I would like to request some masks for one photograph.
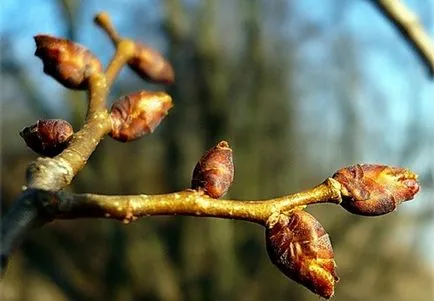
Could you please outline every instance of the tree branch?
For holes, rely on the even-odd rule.
[[[112,218],[128,223],[140,217],[155,215],[180,215],[214,217],[243,220],[264,225],[271,219],[282,214],[286,214],[294,210],[299,210],[310,204],[321,203],[334,203],[339,204],[341,200],[341,185],[335,179],[330,178],[310,190],[267,200],[257,201],[223,200],[217,200],[210,197],[203,192],[189,189],[184,191],[159,195],[131,195],[113,196],[90,194],[76,194],[64,191],[53,191],[30,188],[23,192],[2,222],[1,269],[3,274],[10,254],[23,238],[32,230],[38,228],[55,219],[100,218]]]
[[[401,34],[415,51],[426,66],[430,77],[434,77],[434,43],[430,36],[424,31],[424,29],[420,23],[418,17],[403,3],[399,0],[370,0],[388,20],[398,29]]]
[[[88,194],[78,194],[62,191],[57,192],[43,191],[35,191],[36,201],[40,203],[39,207],[44,208],[44,212],[52,219],[101,218],[113,218],[128,223],[140,217],[155,215],[178,215],[199,216],[244,220],[265,225],[268,219],[277,214],[287,213],[297,209],[301,209],[310,204],[319,203],[341,203],[341,185],[335,180],[330,178],[321,184],[309,190],[302,192],[267,200],[251,201],[229,200],[214,199],[208,196],[204,192],[190,189],[183,191],[168,194],[156,195],[125,195],[115,196]]]
[[[143,134],[152,132],[172,106],[171,97],[161,92],[152,93],[144,91],[123,97],[113,106],[109,115],[105,101],[109,90],[122,67],[127,64],[141,76],[149,80],[166,84],[174,81],[172,66],[159,54],[131,40],[119,37],[106,14],[97,16],[96,21],[109,35],[116,47],[116,53],[103,74],[98,61],[96,72],[91,62],[78,56],[73,60],[66,60],[62,54],[67,50],[59,50],[55,43],[45,43],[45,53],[38,53],[42,60],[54,59],[60,72],[46,73],[54,77],[71,75],[72,70],[83,76],[77,85],[83,83],[88,90],[88,108],[84,125],[73,137],[63,152],[53,158],[39,158],[29,166],[26,172],[27,186],[2,221],[0,248],[0,272],[2,276],[11,252],[29,232],[55,219],[98,218],[112,218],[128,223],[140,217],[155,215],[182,215],[211,217],[242,220],[260,224],[266,227],[267,250],[272,261],[287,276],[327,299],[333,295],[337,277],[331,244],[324,229],[314,217],[302,210],[308,205],[319,203],[337,203],[351,213],[372,216],[386,214],[395,210],[399,204],[412,199],[419,190],[416,174],[404,169],[382,165],[366,164],[347,167],[340,170],[321,184],[306,191],[271,199],[245,201],[216,199],[224,194],[232,183],[234,173],[231,149],[227,142],[223,141],[203,155],[194,169],[191,187],[196,188],[173,193],[158,195],[136,195],[114,196],[90,194],[78,194],[62,191],[83,167],[103,137],[109,133],[113,138],[124,142],[139,138]],[[71,46],[71,42],[62,40],[63,45]],[[78,50],[76,46],[69,47],[69,51]],[[60,133],[49,133],[50,138]],[[61,40],[44,36],[50,39]]]

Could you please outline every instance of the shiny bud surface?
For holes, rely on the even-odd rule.
[[[171,97],[167,94],[163,92],[140,91],[120,98],[112,105],[110,116],[112,124],[112,129],[109,135],[116,140],[123,142],[127,142],[138,139],[145,134],[150,133],[158,126],[161,121],[168,113],[169,109],[173,107]]]
[[[320,223],[311,215],[304,211],[296,211],[289,215],[281,214],[277,216],[271,217],[267,223],[266,236],[267,252],[272,262],[287,276],[291,279],[301,284],[313,292],[327,299],[333,297],[335,284],[339,279],[336,272],[336,265],[334,259],[334,255],[330,240],[328,235]]]
[[[88,79],[91,74],[95,72],[102,72],[102,66],[98,59],[88,50],[82,46],[69,40],[46,35],[37,35],[34,37],[37,49],[34,54],[42,60],[44,67],[43,72],[51,76],[67,88],[82,90],[87,89],[88,85]]]
[[[49,157],[53,157],[61,153],[67,146],[73,135],[73,128],[67,121],[59,119],[50,119],[48,120],[38,120],[35,124],[25,128],[20,132],[20,136],[24,139],[28,147],[37,153]]]
[[[234,175],[234,167],[232,155],[232,150],[226,141],[221,141],[221,142],[204,154],[196,165],[193,172],[191,185],[191,189],[202,190],[209,196],[217,199],[224,195],[227,191],[232,183]]]
[[[333,179],[337,180],[342,186],[342,207],[352,213],[362,215],[373,216],[386,214],[395,210],[401,203],[412,199],[420,188],[417,179],[417,175],[410,171],[402,168],[371,164],[363,164],[344,168],[338,171],[333,175]]]

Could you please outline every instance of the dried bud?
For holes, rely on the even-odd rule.
[[[136,42],[135,45],[135,53],[133,57],[128,61],[129,67],[135,71],[138,75],[144,79],[155,83],[170,84],[174,82],[174,71],[170,63],[158,52],[140,43]]]
[[[232,150],[226,141],[221,141],[221,142],[204,154],[196,165],[193,172],[191,185],[192,189],[203,190],[208,195],[213,198],[219,198],[225,194],[229,188],[233,180],[234,174],[234,166],[232,156]]]
[[[67,146],[73,135],[73,128],[67,121],[59,119],[50,119],[48,120],[38,120],[35,124],[25,128],[20,132],[20,136],[24,139],[28,147],[37,153],[45,156],[54,157],[63,151]]]
[[[139,138],[145,134],[150,133],[158,126],[161,121],[167,114],[169,109],[173,107],[171,97],[167,94],[163,92],[159,92],[141,91],[119,98],[112,106],[110,115],[112,124],[112,128],[110,136],[116,140],[126,142],[134,140]]]
[[[269,220],[267,224],[266,236],[267,250],[269,256],[272,262],[287,276],[291,279],[303,285],[313,292],[327,299],[331,298],[334,293],[334,285],[339,279],[336,273],[336,267],[333,250],[327,233],[318,221],[311,215],[304,211],[296,211],[289,216],[282,214]]]
[[[419,185],[417,182],[417,175],[406,169],[382,165],[364,164],[362,165],[357,165],[344,168],[336,172],[332,177],[342,185],[341,193],[342,195],[342,201],[341,205],[347,210],[355,214],[372,216],[386,214],[394,210],[403,202],[413,199],[414,195],[419,191]]]
[[[78,44],[68,40],[54,37],[47,35],[38,35],[34,37],[37,48],[35,54],[37,56],[41,59],[44,65],[44,72],[51,76],[64,86],[71,89],[87,89],[88,81],[89,76],[93,73],[102,71],[102,66],[98,59],[88,50],[84,47]]]

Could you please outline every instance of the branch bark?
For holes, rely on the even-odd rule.
[[[286,214],[292,211],[301,209],[308,205],[316,203],[341,203],[341,186],[336,180],[329,178],[323,183],[309,190],[268,200],[259,200],[249,201],[214,199],[208,196],[204,192],[190,189],[173,193],[158,195],[112,195],[78,194],[62,191],[55,192],[36,190],[32,192],[34,200],[42,210],[44,214],[52,219],[101,218],[112,218],[122,221],[127,224],[141,217],[157,215],[182,215],[211,217],[243,220],[264,225],[271,216],[278,214]]]
[[[286,214],[294,210],[300,210],[310,204],[321,203],[334,203],[339,204],[341,200],[341,186],[336,180],[329,178],[321,184],[309,190],[268,200],[256,201],[224,200],[217,200],[208,196],[201,191],[189,190],[174,193],[159,195],[130,195],[114,196],[90,194],[76,194],[64,191],[54,191],[31,188],[24,191],[2,222],[1,269],[3,273],[11,253],[23,238],[32,230],[38,228],[55,219],[102,218],[112,218],[122,221],[127,224],[140,217],[155,215],[183,215],[212,217],[244,220],[265,225],[269,219],[283,213]]]

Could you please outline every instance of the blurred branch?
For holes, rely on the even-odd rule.
[[[84,285],[77,285],[72,277],[65,277],[61,265],[61,261],[58,254],[52,254],[51,256],[47,256],[46,249],[47,243],[38,239],[26,241],[23,245],[23,251],[29,259],[30,266],[38,269],[47,277],[61,289],[63,293],[67,296],[69,300],[76,300],[89,301],[94,299],[88,286]]]
[[[174,40],[179,43],[181,41],[185,39],[187,34],[189,30],[188,25],[186,10],[182,1],[176,0],[165,0],[164,5],[166,13],[165,26],[167,27],[166,29]]]
[[[394,24],[401,34],[413,48],[427,67],[430,76],[434,78],[434,42],[424,29],[415,13],[414,13],[404,4],[399,0],[370,0],[388,20]]]
[[[80,2],[79,1],[71,0],[57,0],[57,4],[62,15],[63,15],[61,19],[65,22],[66,28],[66,37],[71,40],[76,40],[76,34],[77,32],[75,18],[76,20],[76,13],[80,4]]]

